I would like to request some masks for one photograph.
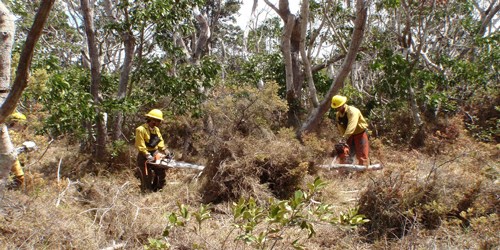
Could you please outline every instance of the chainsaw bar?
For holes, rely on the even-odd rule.
[[[157,160],[152,162],[148,162],[148,164],[161,168],[174,168],[189,169],[193,169],[201,171],[204,170],[205,166],[184,162],[172,160],[162,159],[161,160]]]

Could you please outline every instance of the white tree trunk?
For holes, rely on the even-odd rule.
[[[12,166],[17,158],[17,153],[16,155],[15,149],[12,143],[9,135],[8,130],[5,124],[0,124],[0,179],[0,191],[4,188],[7,181],[7,178],[10,172]]]
[[[15,29],[14,17],[2,2],[0,0],[0,102],[2,105],[5,101],[9,92],[11,68],[11,53],[13,44]],[[12,165],[14,164],[16,157],[12,143],[9,136],[7,127],[3,123],[5,120],[6,116],[0,117],[1,122],[0,125],[0,190],[3,190]]]
[[[311,69],[311,64],[307,53],[305,47],[307,26],[309,14],[309,0],[303,0],[301,8],[301,13],[300,17],[301,19],[300,23],[301,27],[301,32],[300,45],[299,45],[305,73],[309,89],[309,96],[314,108],[318,107],[319,103]]]

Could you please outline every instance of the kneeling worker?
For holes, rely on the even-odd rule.
[[[12,181],[9,185],[10,188],[18,189],[23,187],[24,183],[24,172],[21,166],[21,164],[18,157],[17,157],[14,163],[11,168],[11,177]],[[21,113],[16,111],[9,116],[7,120],[7,124],[10,129],[9,133],[12,135],[15,134],[15,130],[17,126],[26,121],[26,117],[25,115]]]
[[[357,160],[359,165],[369,166],[369,144],[367,131],[368,125],[360,110],[352,106],[348,106],[346,103],[348,97],[337,95],[331,99],[331,107],[336,110],[336,117],[337,127],[342,137],[342,141],[346,142],[349,147],[350,154],[350,158],[356,155]],[[341,159],[341,161],[346,161],[341,163],[348,163],[353,161],[350,159]]]
[[[162,136],[158,127],[163,120],[163,114],[159,109],[154,109],[145,115],[147,122],[136,128],[135,135],[135,146],[138,150],[137,162],[140,173],[141,181],[141,191],[157,191],[163,188],[165,184],[166,173],[165,169],[155,167],[146,163],[149,161],[153,161],[155,155],[161,152],[167,155],[169,153],[165,146]]]

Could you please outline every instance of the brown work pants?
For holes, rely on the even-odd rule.
[[[366,131],[363,132],[355,135],[350,136],[347,141],[348,146],[349,144],[350,150],[350,157],[353,158],[355,154],[359,165],[369,166],[369,144],[368,135]]]
[[[161,190],[165,186],[166,182],[166,170],[164,169],[155,167],[146,163],[147,159],[143,154],[139,153],[137,157],[137,164],[140,174],[141,185],[141,189],[143,192],[147,192],[151,191],[155,192]]]

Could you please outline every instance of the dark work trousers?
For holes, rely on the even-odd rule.
[[[166,183],[166,170],[164,169],[158,168],[146,163],[147,159],[142,153],[138,153],[137,160],[137,165],[139,169],[141,182],[141,190],[144,192],[152,191],[154,192],[158,191],[164,187]],[[152,154],[155,152],[149,152]]]

